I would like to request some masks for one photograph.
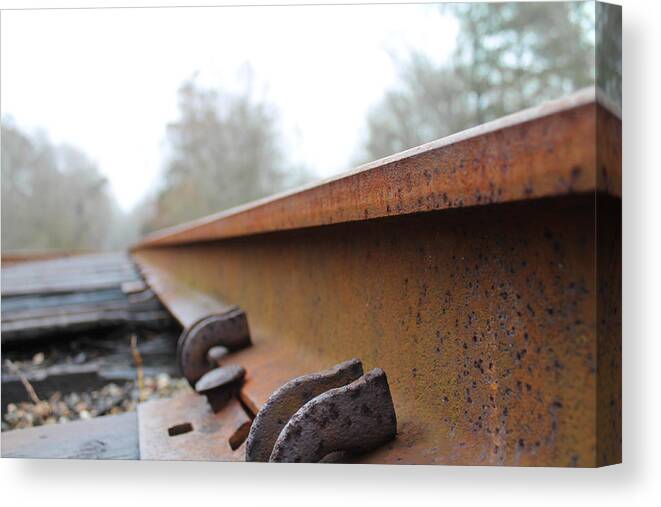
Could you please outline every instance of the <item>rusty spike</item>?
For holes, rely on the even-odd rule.
[[[178,346],[178,353],[180,365],[183,374],[188,380],[192,386],[206,373],[211,369],[207,355],[210,349],[216,346],[222,346],[232,351],[244,348],[251,345],[250,333],[245,312],[237,306],[222,314],[209,316],[199,321],[181,335]]]
[[[280,434],[275,444],[269,462],[317,462],[334,451],[365,452],[395,438],[397,425],[396,416],[385,372],[377,367],[349,385],[330,390],[318,396],[307,403],[293,415]]]
[[[346,385],[358,379],[363,373],[362,362],[357,359],[352,359],[321,372],[302,376],[291,380],[283,385],[272,394],[255,418],[251,427],[246,446],[246,461],[255,461],[268,462],[278,436],[293,414],[309,401],[319,395],[331,389]]]
[[[230,365],[216,368],[208,372],[199,379],[195,385],[195,390],[206,397],[214,413],[219,412],[235,393],[239,386],[245,375],[245,369],[237,365]]]

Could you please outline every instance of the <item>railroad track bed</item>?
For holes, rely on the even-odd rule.
[[[237,461],[554,466],[601,466],[621,461],[621,120],[618,112],[591,88],[575,94],[366,165],[343,176],[156,233],[131,249],[142,281],[177,324],[176,364],[190,388],[185,394],[138,404],[137,415],[115,415],[41,429],[3,433],[3,454],[53,456],[59,444],[61,457],[109,457]],[[41,439],[55,444],[38,447]]]
[[[190,390],[176,363],[176,344],[178,330],[172,318],[144,282],[129,255],[125,253],[70,255],[66,257],[32,261],[28,258],[14,259],[2,268],[2,431],[24,430],[28,433],[11,432],[3,436],[3,456],[21,455],[21,450],[11,451],[14,438],[36,431],[40,436],[63,430],[58,426],[74,421],[133,412],[140,401],[161,398]],[[31,454],[38,458],[43,451],[56,452],[46,444],[35,448],[38,439],[30,444]],[[143,378],[140,386],[138,380],[138,370]]]

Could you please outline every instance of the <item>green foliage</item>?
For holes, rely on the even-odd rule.
[[[459,33],[455,52],[450,62],[435,65],[430,57],[419,52],[413,52],[408,61],[401,66],[399,87],[389,91],[370,113],[367,120],[367,134],[361,160],[366,161],[380,158],[405,149],[416,146],[504,115],[566,94],[594,83],[594,4],[590,2],[564,3],[472,3],[446,5],[442,10],[455,16],[459,23]]]
[[[2,227],[2,251],[17,250],[82,250],[114,248],[120,240],[115,235],[118,214],[115,203],[109,191],[106,179],[99,173],[95,165],[81,152],[69,146],[54,146],[42,135],[30,136],[3,120],[1,133]]]

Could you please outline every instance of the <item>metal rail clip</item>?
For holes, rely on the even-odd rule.
[[[364,375],[360,360],[352,359],[323,372],[302,376],[289,381],[273,393],[257,415],[251,427],[246,446],[246,461],[295,462],[318,462],[332,453],[343,451],[350,453],[364,452],[379,446],[395,437],[397,425],[395,412],[385,372],[378,368]]]
[[[223,347],[230,352],[251,346],[250,332],[245,312],[240,307],[233,307],[225,313],[207,316],[185,330],[179,338],[177,350],[180,365],[182,372],[192,386],[205,374],[211,370],[210,359],[215,355],[221,355],[223,350],[216,347]]]

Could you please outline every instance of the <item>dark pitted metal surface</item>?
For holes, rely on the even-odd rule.
[[[277,388],[292,378],[353,356],[361,358],[366,369],[380,367],[386,370],[398,421],[398,438],[358,459],[363,462],[556,466],[597,466],[621,461],[620,158],[620,120],[584,94],[511,118],[469,135],[458,136],[312,188],[152,238],[133,251],[152,286],[192,287],[203,293],[241,306],[249,314],[254,346],[224,357],[223,364],[241,364],[247,371],[240,398],[254,414]],[[166,306],[176,306],[186,292],[156,289]]]
[[[292,379],[276,390],[261,408],[252,424],[246,445],[246,461],[253,461],[268,462],[275,443],[282,430],[294,414],[304,405],[315,397],[331,389],[343,386],[352,382],[363,375],[362,363],[357,358],[339,364],[325,371],[309,374]]]

